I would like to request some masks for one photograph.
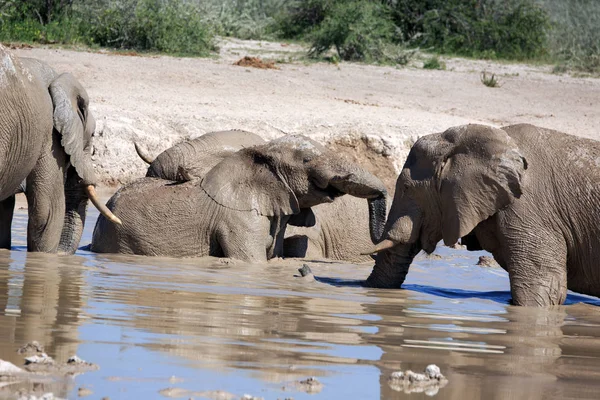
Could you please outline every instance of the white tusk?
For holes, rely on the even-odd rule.
[[[111,212],[99,199],[97,195],[95,190],[94,185],[88,185],[85,189],[89,198],[93,204],[99,211],[103,215],[112,222],[116,224],[122,225],[122,221]]]

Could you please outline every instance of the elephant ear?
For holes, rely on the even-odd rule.
[[[205,192],[216,202],[225,207],[240,211],[249,211],[254,210],[264,216],[274,216],[298,214],[300,210],[297,198],[278,169],[276,161],[257,148],[262,146],[243,149],[226,158],[209,171],[202,181],[201,185]]]
[[[69,73],[63,73],[49,85],[49,90],[53,103],[53,113],[54,127],[61,136],[61,143],[65,151],[70,157],[70,161],[84,184],[96,184],[96,179],[91,160],[91,137],[95,129],[95,121],[88,109],[89,99],[86,91],[76,79]]]
[[[444,243],[448,245],[455,244],[459,238],[466,236],[480,223],[521,196],[523,172],[527,169],[527,162],[512,139],[502,130],[479,125],[470,125],[451,129],[443,133],[443,138],[452,144],[450,152],[440,166],[439,170],[438,183],[442,204],[442,232]]]

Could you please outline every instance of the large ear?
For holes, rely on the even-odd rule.
[[[60,133],[62,146],[70,157],[70,161],[76,170],[79,177],[83,180],[82,184],[96,184],[96,178],[91,161],[91,136],[95,129],[95,121],[88,109],[89,99],[86,91],[70,73],[63,73],[49,85],[49,90],[53,103],[53,110],[54,128]]]
[[[522,194],[521,187],[523,171],[527,169],[527,163],[513,140],[502,130],[480,125],[468,125],[447,130],[441,137],[453,145],[438,169],[438,182],[442,205],[442,231],[444,243],[448,245],[455,244],[459,238],[467,235],[481,222],[494,214],[500,209],[510,204]]]
[[[261,215],[268,216],[291,215],[299,213],[300,209],[297,198],[288,185],[285,179],[278,171],[276,161],[268,155],[254,147],[243,149],[224,159],[207,173],[201,184],[205,192],[216,202],[225,207],[241,211],[248,211],[255,210]]]

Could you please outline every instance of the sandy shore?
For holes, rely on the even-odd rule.
[[[91,108],[98,122],[94,148],[94,160],[100,177],[106,185],[124,183],[144,175],[145,165],[134,152],[133,141],[139,141],[150,154],[156,154],[182,140],[216,130],[238,128],[254,131],[268,139],[287,133],[302,133],[323,142],[335,142],[334,146],[365,162],[390,185],[416,137],[468,122],[481,122],[499,126],[514,123],[527,122],[581,136],[600,139],[600,79],[553,75],[550,66],[535,66],[446,58],[447,70],[423,70],[416,61],[413,66],[401,68],[345,63],[340,65],[295,61],[277,64],[279,69],[258,69],[232,65],[246,54],[281,60],[293,59],[304,50],[297,45],[251,41],[228,40],[222,43],[220,56],[208,59],[155,56],[145,57],[44,48],[14,50],[19,55],[43,59],[60,72],[71,72],[81,81],[91,97]],[[495,73],[500,78],[501,88],[488,88],[481,83],[480,75],[483,70]]]

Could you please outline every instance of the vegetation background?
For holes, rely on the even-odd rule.
[[[169,54],[207,56],[216,50],[216,36],[229,36],[247,39],[293,40],[310,44],[309,57],[381,63],[405,64],[416,48],[432,53],[490,59],[524,60],[554,63],[557,73],[571,69],[589,73],[600,73],[600,1],[596,0],[0,0],[0,42],[52,43],[162,52]],[[435,65],[437,58],[433,57],[428,65]]]

